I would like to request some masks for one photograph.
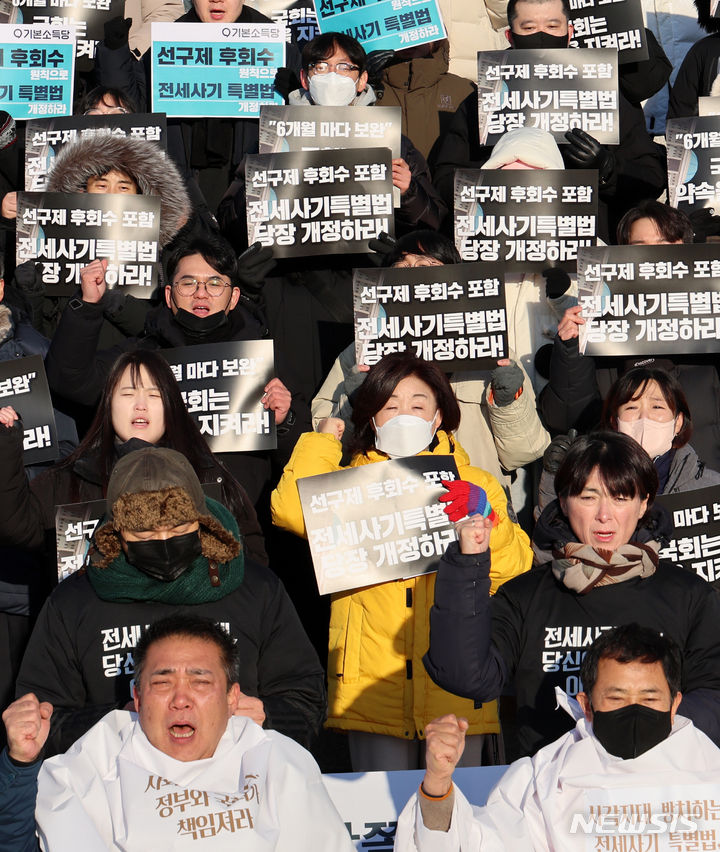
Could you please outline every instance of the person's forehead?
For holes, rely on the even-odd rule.
[[[599,661],[595,688],[605,692],[612,690],[625,691],[652,691],[669,692],[669,687],[661,661],[648,663],[637,660],[626,663],[607,657],[602,657]]]
[[[325,61],[330,62],[336,64],[342,62],[352,63],[351,61],[347,53],[346,53],[340,48],[336,45],[333,53],[319,61]]]
[[[565,13],[563,9],[562,0],[545,0],[545,2],[525,2],[522,0],[516,4],[515,11],[517,20],[541,20],[554,19],[567,20]]]
[[[127,173],[117,168],[112,168],[96,178],[96,180],[115,179],[134,183],[133,178]]]
[[[192,669],[201,669],[221,673],[223,669],[220,650],[214,642],[196,637],[181,635],[171,635],[152,644],[146,654],[145,671],[149,674],[153,671],[160,670],[181,672]]]
[[[179,262],[176,269],[176,277],[179,275],[194,275],[196,274],[221,276],[222,274],[209,264],[201,254],[194,254],[183,257]]]

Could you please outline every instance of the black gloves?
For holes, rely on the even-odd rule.
[[[388,256],[394,251],[397,241],[385,232],[380,232],[376,238],[369,241],[369,247],[372,253],[368,255],[371,262],[375,265],[379,267],[385,266]]]
[[[301,88],[301,83],[297,75],[293,69],[285,67],[281,67],[277,69],[274,84],[275,89],[286,101],[291,92]]]
[[[546,298],[551,299],[558,298],[564,294],[571,285],[570,277],[566,271],[558,267],[552,267],[543,270],[542,274],[546,281]]]
[[[395,51],[390,49],[384,50],[375,50],[367,54],[365,69],[368,74],[368,81],[374,90],[378,100],[382,99],[384,92],[384,84],[382,80],[382,72],[393,60],[395,56]]]
[[[705,243],[708,236],[715,236],[720,235],[720,216],[715,216],[713,208],[702,208],[691,212],[687,215],[692,225],[694,236],[693,243]]]
[[[499,407],[504,407],[510,404],[515,400],[519,390],[523,387],[524,379],[524,374],[516,362],[511,360],[508,365],[499,366],[491,373],[491,385],[494,403]]]
[[[570,429],[566,435],[557,435],[551,442],[546,449],[543,456],[543,469],[549,473],[555,474],[561,465],[569,448],[576,438],[578,434],[575,429]]]
[[[271,247],[263,247],[260,242],[255,242],[238,257],[238,275],[241,291],[251,299],[256,298],[261,293],[266,278],[270,272],[277,264]]]
[[[104,42],[106,47],[111,50],[116,50],[128,45],[128,36],[132,23],[132,18],[125,18],[119,16],[105,22],[104,27]]]
[[[574,128],[565,134],[568,145],[563,153],[567,168],[592,169],[598,169],[601,184],[607,182],[611,176],[615,166],[615,157],[611,150],[601,144],[593,137],[579,128]]]

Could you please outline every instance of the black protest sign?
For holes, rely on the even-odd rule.
[[[359,269],[354,271],[353,288],[357,363],[371,366],[390,352],[409,350],[426,361],[436,362],[443,370],[451,371],[495,368],[497,359],[508,357],[507,322],[502,264],[458,264],[409,268]]]
[[[25,190],[29,192],[39,192],[46,189],[48,172],[52,167],[54,158],[66,144],[87,138],[107,135],[137,137],[152,141],[166,148],[166,116],[161,114],[108,115],[72,116],[28,121],[26,129],[25,162]]]
[[[618,246],[581,249],[578,259],[578,300],[586,323],[579,328],[580,351],[590,355],[650,355],[711,352],[720,350],[720,260],[715,246],[711,244],[696,245]]]
[[[310,109],[305,106],[260,106],[259,154],[292,151],[384,147],[391,148],[393,158],[400,157],[401,121],[401,107],[351,106],[340,107],[314,106]]]
[[[320,34],[313,0],[254,0],[252,7],[276,23],[283,24],[287,29],[289,42],[296,45],[301,51],[304,44]]]
[[[565,132],[578,126],[603,144],[617,144],[619,140],[618,64],[616,51],[605,49],[567,49],[484,51],[478,53],[479,144],[493,145],[505,131],[522,127],[538,127],[552,133],[557,142],[564,142]]]
[[[262,403],[264,388],[274,375],[273,342],[269,340],[249,340],[182,347],[161,351],[168,361],[178,383],[189,414],[193,417],[212,451],[218,453],[273,449],[277,446],[274,413],[264,409]]]
[[[455,530],[437,499],[445,492],[441,482],[459,479],[453,456],[422,455],[361,466],[300,479],[297,484],[319,590],[323,594],[351,589],[381,582],[415,576],[435,570],[448,544],[456,539]]]
[[[36,355],[27,357],[0,362],[0,407],[12,406],[21,419],[24,433],[23,442],[23,461],[26,466],[57,459],[59,455],[58,440],[54,414],[42,356]]]
[[[607,48],[618,50],[618,64],[646,61],[648,57],[647,39],[644,24],[643,11],[640,0],[569,0],[573,30],[570,46],[582,48]]]
[[[276,257],[289,257],[369,251],[369,242],[383,232],[394,235],[391,153],[386,147],[350,150],[303,151],[249,156],[246,160],[246,205],[249,244],[259,240],[262,245],[272,246]]]
[[[32,0],[28,2],[21,0],[13,0],[13,4],[19,6],[23,23],[30,24],[74,24],[76,36],[76,68],[83,72],[92,70],[95,56],[97,42],[104,39],[104,23],[123,15],[124,0]]]
[[[700,577],[720,589],[720,486],[658,496],[655,501],[665,507],[672,516],[675,529],[674,535],[668,546],[662,549],[660,553],[661,558],[670,560],[677,566],[693,571]]]
[[[105,279],[109,289],[121,288],[124,293],[140,298],[149,298],[157,282],[157,271],[160,206],[160,197],[122,194],[104,194],[22,193],[18,195],[16,246],[18,263],[34,260],[39,267],[46,294],[53,296],[72,296],[80,286],[82,269],[96,259],[108,261]]]
[[[669,119],[666,126],[668,181],[668,200],[671,205],[686,213],[700,209],[716,207],[720,200],[720,117],[716,116]]]
[[[458,169],[455,173],[454,206],[454,225],[455,243],[464,261],[504,262],[506,271],[541,271],[549,266],[560,266],[574,272],[579,247],[595,245],[598,207],[598,176],[595,170],[481,170]]]
[[[57,567],[58,583],[83,567],[90,541],[106,509],[106,500],[101,499],[77,503],[56,505],[55,525],[57,554]]]

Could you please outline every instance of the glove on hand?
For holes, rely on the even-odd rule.
[[[369,247],[371,252],[368,256],[371,262],[375,265],[380,267],[384,266],[388,256],[395,248],[397,241],[384,231],[379,233],[378,237],[369,241]]]
[[[265,279],[269,273],[277,264],[273,251],[271,247],[263,247],[260,242],[255,242],[238,257],[238,276],[241,289],[247,295],[255,295],[261,292]]]
[[[559,298],[567,291],[571,284],[571,280],[567,272],[561,268],[557,267],[550,267],[541,272],[546,281],[546,297],[549,299]]]
[[[593,137],[579,128],[574,128],[564,134],[569,144],[564,153],[564,157],[569,167],[588,169],[594,168],[598,169],[601,182],[606,182],[610,177],[615,167],[615,158],[613,153],[606,147],[602,145]]]
[[[555,474],[561,465],[569,448],[576,438],[578,433],[575,429],[570,429],[566,435],[559,435],[554,438],[545,450],[543,457],[543,469],[549,473]]]
[[[104,42],[106,47],[111,50],[117,50],[124,46],[128,45],[128,36],[132,23],[132,18],[125,18],[119,16],[105,22],[104,27]]]
[[[395,51],[391,49],[375,50],[368,53],[366,57],[365,68],[368,74],[369,80],[372,83],[379,78],[383,70],[391,63],[395,56]]]
[[[449,493],[439,496],[439,501],[448,504],[443,509],[451,521],[456,522],[467,516],[478,515],[489,517],[494,526],[499,522],[499,518],[492,508],[487,498],[486,491],[470,482],[461,480],[442,483]]]
[[[295,71],[286,67],[278,68],[275,76],[274,87],[277,92],[287,101],[290,92],[302,88],[301,83]]]
[[[510,361],[510,364],[497,367],[491,374],[491,386],[495,405],[499,407],[505,407],[515,400],[519,390],[523,387],[524,379],[524,375],[522,371],[515,361]]]

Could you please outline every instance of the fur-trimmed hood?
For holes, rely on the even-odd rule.
[[[183,180],[175,164],[156,143],[139,138],[104,135],[99,135],[82,139],[64,146],[55,159],[48,177],[48,191],[54,192],[77,193],[85,192],[88,178],[101,176],[112,169],[118,169],[127,173],[135,179],[141,194],[151,196],[159,196],[161,201],[160,242],[163,247],[170,241],[185,223],[191,214],[191,203]]]

